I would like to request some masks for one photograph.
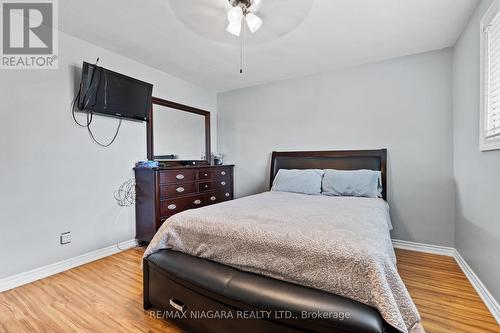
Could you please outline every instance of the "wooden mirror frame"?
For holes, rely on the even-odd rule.
[[[159,105],[182,111],[201,115],[205,117],[205,160],[192,160],[188,161],[184,160],[174,160],[168,161],[168,164],[186,165],[187,164],[210,164],[211,158],[211,145],[210,112],[200,109],[174,102],[155,97],[153,97],[151,105],[148,112],[147,131],[147,156],[148,160],[154,160],[155,157],[154,152],[154,127],[153,123],[154,119],[153,114],[153,105]]]

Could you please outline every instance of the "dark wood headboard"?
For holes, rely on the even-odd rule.
[[[292,152],[272,152],[270,179],[270,187],[272,187],[273,180],[280,169],[327,169],[350,170],[366,169],[371,170],[381,171],[382,182],[383,190],[382,195],[383,199],[387,200],[387,149],[379,150],[363,150],[341,151],[314,151]]]

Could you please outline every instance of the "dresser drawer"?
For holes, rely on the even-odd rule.
[[[208,181],[204,182],[199,182],[198,185],[199,192],[205,192],[210,191],[214,189],[213,185],[214,185],[212,181]]]
[[[231,174],[230,168],[218,168],[214,170],[213,169],[214,174],[213,178],[216,180],[225,178],[229,178]]]
[[[212,193],[207,194],[207,198],[206,200],[207,204],[212,204],[229,200],[233,199],[232,198],[231,192],[229,187],[222,189]]]
[[[206,195],[194,195],[192,196],[167,200],[162,200],[160,204],[160,213],[162,217],[170,216],[180,212],[188,209],[200,207],[206,204]]]
[[[220,189],[226,187],[230,187],[230,178],[228,177],[224,177],[217,180],[210,181],[204,182],[199,182],[199,191],[201,192],[205,192]]]
[[[197,187],[195,182],[191,182],[189,183],[182,183],[167,185],[161,185],[160,188],[160,197],[163,198],[169,198],[183,196],[195,193],[197,192]]]
[[[195,181],[197,172],[196,170],[169,170],[167,171],[161,171],[159,174],[159,180],[160,184],[176,183],[183,182],[188,182]]]
[[[226,187],[228,187],[231,185],[229,177],[222,177],[218,179],[213,181],[212,184],[212,188],[214,189],[218,189]]]
[[[207,180],[212,179],[213,175],[213,171],[211,170],[200,170],[198,173],[198,179],[201,180]]]

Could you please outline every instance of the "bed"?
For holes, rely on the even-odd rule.
[[[368,169],[381,171],[382,198],[338,198],[291,193],[269,192],[177,214],[165,222],[146,250],[143,263],[144,273],[144,309],[155,309],[158,316],[178,323],[189,332],[371,332],[417,332],[421,329],[419,315],[397,272],[389,231],[391,227],[387,203],[386,150],[366,151],[290,152],[274,152],[272,156],[270,180],[271,185],[279,169],[336,169],[347,170]]]

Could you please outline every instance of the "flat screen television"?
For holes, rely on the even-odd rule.
[[[80,95],[78,99],[78,108],[83,111],[124,118],[147,121],[148,119],[148,111],[151,105],[153,85],[109,70],[95,65],[84,62],[82,70],[82,78],[81,82]]]

